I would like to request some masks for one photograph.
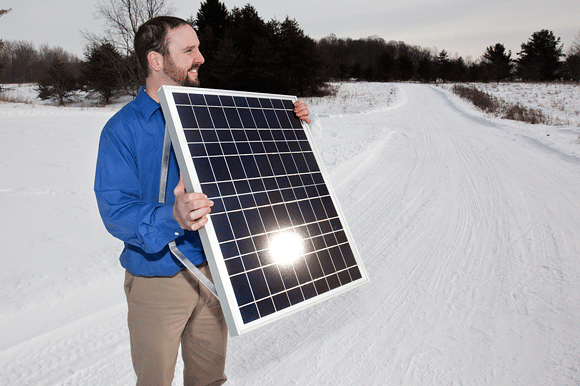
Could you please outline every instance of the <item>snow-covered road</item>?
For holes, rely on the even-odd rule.
[[[372,281],[357,291],[258,334],[232,341],[230,371],[236,384],[352,385],[357,384],[375,385],[526,384],[575,384],[579,378],[580,308],[580,240],[580,198],[579,160],[557,153],[510,133],[509,127],[466,111],[452,95],[432,86],[399,84],[407,103],[396,109],[322,119],[323,135],[318,141],[322,155],[332,154],[338,166],[330,169],[334,186]],[[257,366],[249,375],[247,369],[256,357],[261,364],[269,361],[270,367]]]
[[[522,133],[520,124],[485,118],[451,94],[437,87],[413,84],[381,85],[386,93],[396,87],[399,102],[354,113],[327,114],[321,118],[322,132],[315,139],[371,280],[363,286],[263,328],[230,340],[227,370],[231,385],[346,385],[576,385],[580,384],[580,159],[573,154],[555,150]],[[32,159],[22,165],[8,146],[4,145],[2,178],[29,173],[29,165],[37,165],[37,175],[51,175],[54,186],[35,186],[26,178],[3,179],[0,193],[5,201],[26,206],[18,213],[13,206],[0,208],[3,216],[24,216],[1,236],[7,251],[0,261],[5,294],[0,297],[2,308],[9,311],[0,317],[0,385],[129,385],[133,380],[126,327],[121,268],[115,266],[119,247],[101,228],[90,186],[74,187],[79,182],[90,185],[96,139],[107,115],[79,110],[77,117],[59,113],[49,118],[64,129],[50,135],[28,136],[26,129],[31,117],[44,114],[42,110],[9,116],[10,129],[2,127],[2,138],[38,140],[37,146],[61,144],[75,129],[77,151],[70,151],[69,159],[59,159],[57,169],[43,161],[49,154],[26,153]],[[43,230],[43,246],[51,259],[65,259],[56,263],[37,257],[39,246],[11,242],[20,239],[23,228],[38,221],[33,206],[46,197],[60,207],[47,213],[57,226]],[[80,219],[93,221],[91,240],[82,224],[69,224]],[[9,260],[30,258],[32,269]],[[74,125],[92,122],[83,135]],[[35,307],[46,320],[30,319]],[[59,257],[64,239],[66,253]],[[173,384],[182,384],[180,373]]]

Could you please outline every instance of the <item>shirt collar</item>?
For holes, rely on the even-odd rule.
[[[135,103],[136,103],[144,118],[149,121],[155,112],[160,109],[160,104],[155,101],[146,93],[146,87],[141,87],[135,99]]]

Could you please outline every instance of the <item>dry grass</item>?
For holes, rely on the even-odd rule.
[[[18,103],[33,104],[34,102],[21,96],[13,95],[9,95],[2,90],[0,90],[0,102],[13,103]]]
[[[550,120],[540,110],[526,107],[518,103],[512,104],[490,94],[480,90],[474,86],[466,86],[457,84],[453,86],[451,90],[456,94],[472,103],[481,110],[485,112],[504,119],[509,119],[534,124],[551,124]]]

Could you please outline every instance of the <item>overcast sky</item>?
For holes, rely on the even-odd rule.
[[[488,46],[501,43],[516,56],[522,43],[527,42],[534,32],[546,29],[553,31],[555,36],[560,37],[566,53],[580,31],[580,0],[489,0],[485,1],[457,0],[354,0],[339,3],[335,0],[302,0],[284,1],[262,0],[224,0],[226,8],[241,7],[249,3],[253,5],[264,20],[276,19],[282,20],[287,16],[296,20],[305,33],[316,40],[334,33],[339,38],[364,38],[377,35],[388,41],[393,40],[428,48],[447,51],[453,56],[457,54],[467,59],[478,59]],[[47,44],[52,47],[57,46],[82,58],[86,42],[81,34],[81,30],[101,34],[103,21],[96,20],[94,16],[96,1],[66,0],[0,0],[0,9],[13,9],[9,13],[0,18],[0,40],[26,40],[37,46]],[[183,0],[168,0],[176,10],[175,15],[185,18],[196,14],[201,1]]]

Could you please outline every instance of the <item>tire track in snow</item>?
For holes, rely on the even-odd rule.
[[[409,103],[397,110],[365,117],[361,122],[342,120],[344,126],[373,125],[384,135],[363,155],[353,159],[351,173],[332,175],[333,181],[356,242],[371,277],[371,282],[343,299],[329,302],[327,311],[307,311],[310,318],[323,321],[327,329],[337,329],[323,341],[318,336],[322,331],[306,332],[299,340],[317,359],[303,370],[311,376],[321,368],[344,375],[344,386],[364,374],[377,374],[366,379],[380,385],[386,376],[396,384],[493,384],[506,377],[526,380],[530,384],[541,384],[542,370],[535,371],[537,361],[525,352],[540,352],[540,358],[549,358],[542,339],[536,339],[546,331],[526,326],[534,325],[534,304],[539,298],[526,283],[538,275],[537,261],[530,261],[529,252],[540,248],[540,254],[559,254],[548,227],[530,234],[530,227],[537,229],[538,203],[543,199],[542,188],[529,188],[539,181],[526,167],[524,159],[535,154],[512,154],[526,150],[490,121],[475,119],[455,108],[448,112],[452,100],[440,97],[441,92],[424,86],[400,85],[409,95]],[[563,352],[567,347],[560,337],[547,345]],[[309,359],[291,355],[285,359],[298,365]],[[540,279],[557,287],[562,279],[550,282],[540,268]],[[565,320],[565,307],[556,304],[553,309]],[[357,367],[344,366],[344,360],[358,358]],[[516,303],[509,293],[521,286]],[[357,329],[370,325],[372,337]],[[557,186],[563,181],[543,175]],[[326,358],[324,352],[333,351],[336,359]],[[571,291],[555,288],[564,295]],[[570,281],[578,283],[577,275]]]
[[[102,384],[103,378],[107,379],[106,384],[122,386],[135,382],[131,364],[128,333],[126,329],[126,306],[121,304],[99,312],[87,315],[81,319],[32,338],[18,345],[0,352],[0,385],[33,385],[37,386],[70,385],[91,385]]]

